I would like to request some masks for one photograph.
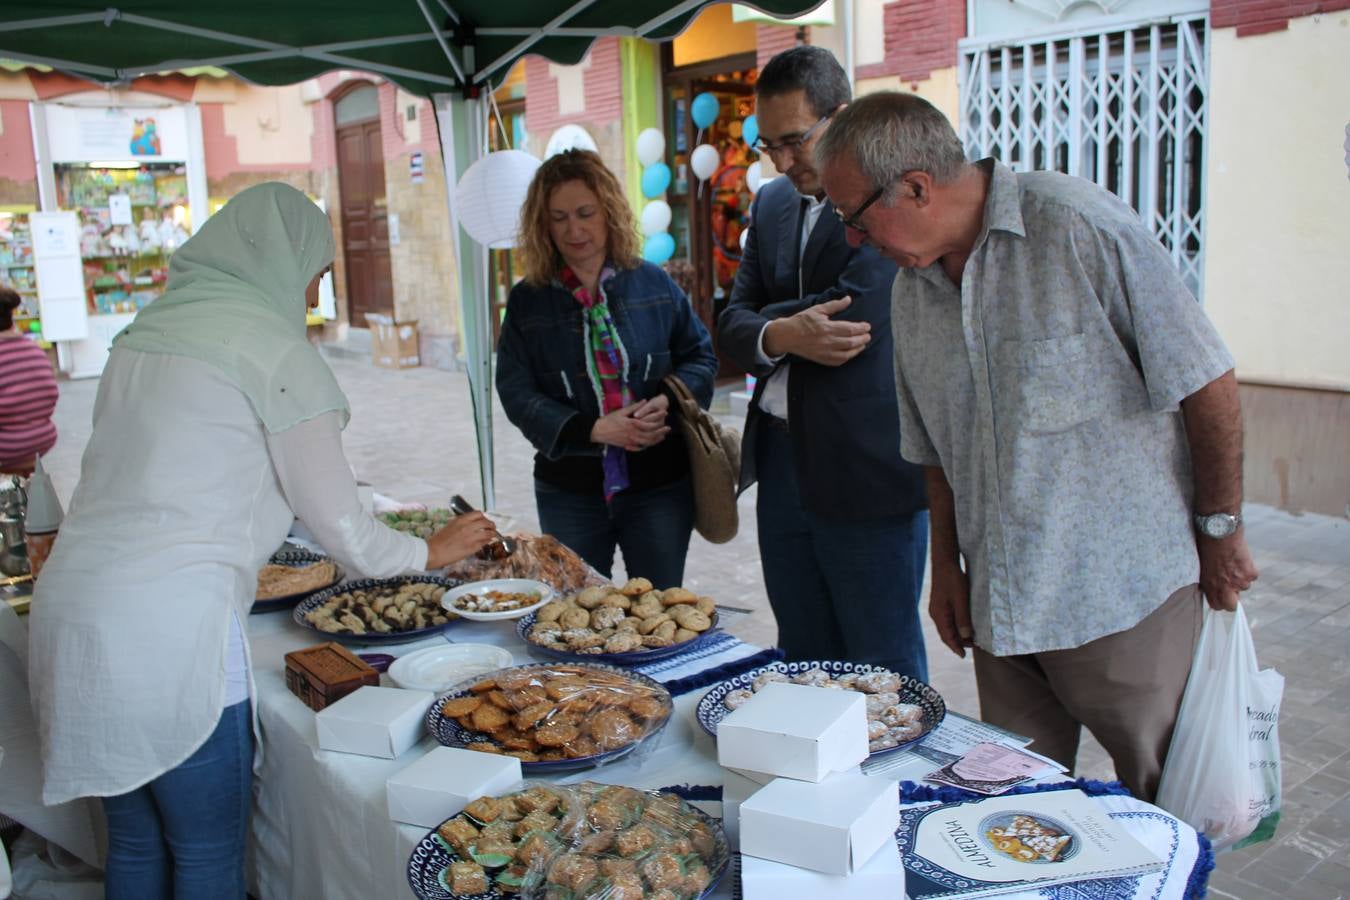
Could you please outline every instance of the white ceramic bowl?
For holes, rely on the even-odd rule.
[[[399,687],[416,690],[425,690],[439,693],[476,675],[513,665],[514,659],[509,651],[495,646],[482,644],[447,644],[422,649],[397,658],[389,667],[387,674]]]
[[[552,587],[542,582],[528,579],[498,579],[466,583],[445,593],[441,600],[443,608],[467,620],[484,621],[493,621],[517,619],[538,609],[554,598],[555,593]],[[465,610],[456,604],[461,598],[484,595],[493,591],[505,593],[523,593],[536,594],[540,597],[535,603],[515,609],[493,612]]]

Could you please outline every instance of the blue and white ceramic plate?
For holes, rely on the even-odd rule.
[[[334,577],[326,584],[310,589],[279,597],[255,600],[250,613],[264,613],[288,609],[305,598],[339,583],[345,576],[343,568],[334,561],[335,572]],[[329,560],[328,556],[298,548],[281,549],[268,560],[269,564],[298,568]]]
[[[528,640],[529,631],[536,621],[537,613],[531,613],[517,620],[516,630],[519,638],[527,644],[532,652],[558,659],[582,662],[596,662],[622,666],[638,666],[672,657],[688,651],[700,645],[700,642],[713,635],[718,630],[718,615],[714,610],[709,628],[692,639],[666,647],[648,648],[626,653],[583,653],[559,650],[533,643]]]
[[[756,678],[768,671],[782,672],[791,678],[813,669],[819,669],[834,677],[850,674],[860,675],[872,673],[894,674],[884,667],[835,661],[821,661],[785,662],[779,661],[747,672],[715,685],[700,700],[696,708],[696,718],[700,725],[709,735],[716,736],[717,726],[730,712],[724,701],[729,692],[740,689],[751,690]],[[921,731],[916,737],[895,746],[872,752],[868,758],[877,758],[912,745],[927,735],[946,717],[945,701],[931,686],[905,675],[900,675],[899,699],[901,703],[912,704],[922,709]]]
[[[366,591],[382,588],[395,588],[408,583],[430,584],[450,589],[460,585],[461,581],[435,576],[418,576],[414,575],[382,579],[366,579],[351,581],[315,594],[300,602],[294,609],[293,619],[298,625],[311,631],[325,640],[333,640],[344,644],[359,645],[399,644],[421,640],[439,633],[454,624],[456,620],[453,616],[443,624],[401,631],[353,633],[349,631],[337,632],[324,631],[308,622],[305,617],[310,612],[320,607],[331,598],[354,591]],[[426,604],[427,612],[447,616],[437,599]]]
[[[632,743],[616,749],[588,756],[559,760],[521,761],[522,769],[528,776],[584,769],[608,763],[626,755],[661,732],[669,721],[673,710],[673,700],[663,685],[645,675],[618,667],[598,664],[570,662],[563,667],[545,663],[516,666],[485,673],[462,682],[436,697],[425,717],[426,730],[444,746],[465,748],[472,743],[496,743],[489,735],[463,726],[457,721],[440,713],[445,700],[471,695],[470,686],[508,674],[548,673],[564,667],[568,671],[589,670],[618,676],[624,680],[652,691],[666,710],[659,723],[648,726],[646,733]]]
[[[418,900],[513,900],[518,894],[507,895],[493,885],[488,891],[474,894],[455,894],[449,890],[448,877],[450,864],[461,860],[460,855],[441,838],[438,832],[439,826],[423,837],[414,848],[409,859],[406,872],[409,885]],[[711,829],[716,841],[716,848],[713,855],[722,861],[712,872],[709,885],[695,900],[702,900],[713,893],[730,868],[733,855],[729,850],[721,821],[710,816],[690,803],[686,809]]]

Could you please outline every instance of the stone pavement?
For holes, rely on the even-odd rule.
[[[1248,506],[1248,535],[1262,578],[1245,599],[1262,664],[1277,667],[1287,678],[1280,732],[1284,765],[1284,811],[1276,840],[1221,857],[1211,884],[1211,897],[1244,900],[1333,900],[1350,897],[1350,636],[1350,521],[1313,515],[1297,516],[1266,507]],[[396,499],[442,505],[455,492],[479,500],[478,473],[466,376],[430,369],[392,371],[375,368],[366,359],[334,358],[329,361],[352,402],[353,416],[344,438],[347,455],[359,478]],[[752,492],[741,500],[741,534],[726,545],[713,545],[693,536],[685,581],[691,587],[748,612],[728,623],[728,630],[749,641],[769,645],[776,634],[760,575]],[[498,508],[523,529],[537,529],[530,477],[532,450],[498,408],[496,414]],[[60,493],[67,499],[77,479],[97,382],[63,382],[57,420],[61,437],[46,461]],[[978,715],[972,666],[944,649],[930,627],[927,632],[932,682],[954,710]],[[1088,777],[1111,777],[1111,762],[1095,741],[1087,740],[1080,755],[1079,772]],[[713,407],[735,426],[725,395]]]

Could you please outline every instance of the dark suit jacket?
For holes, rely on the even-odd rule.
[[[921,468],[904,461],[900,455],[898,410],[894,382],[890,298],[896,267],[869,247],[853,248],[847,244],[844,228],[828,202],[802,253],[803,291],[799,290],[797,256],[804,203],[786,176],[767,182],[754,200],[749,236],[728,306],[718,321],[718,348],[758,378],[745,429],[739,490],[743,491],[755,482],[755,449],[758,429],[765,427],[758,402],[773,368],[758,364],[756,353],[760,332],[769,320],[792,315],[811,306],[846,295],[854,299],[849,308],[835,318],[871,323],[871,344],[844,366],[832,367],[789,356],[788,419],[802,501],[809,511],[831,519],[866,520],[910,514],[927,507]]]

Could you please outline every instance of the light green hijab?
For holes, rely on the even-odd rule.
[[[306,338],[306,288],[310,280],[334,260],[335,246],[328,217],[300,191],[281,183],[271,182],[253,186],[235,196],[172,256],[166,292],[142,310],[115,340],[116,346],[145,352],[172,354],[201,360],[216,367],[245,394],[268,432],[276,433],[331,410],[341,411],[344,428],[349,416],[349,404],[328,366]]]

